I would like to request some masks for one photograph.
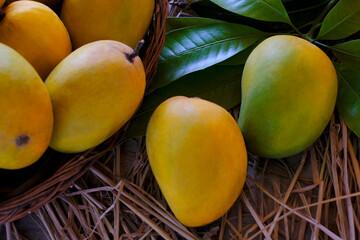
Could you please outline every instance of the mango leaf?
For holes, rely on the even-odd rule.
[[[244,25],[235,24],[223,22],[207,25],[186,27],[167,32],[165,44],[159,58],[158,71],[156,76],[149,88],[151,91],[164,86],[172,82],[189,73],[204,69],[227,59],[251,45],[261,38],[268,35],[258,30]]]
[[[125,133],[128,138],[145,135],[148,122],[153,112],[160,103],[171,97],[180,95],[190,97],[199,97],[211,101],[220,105],[226,109],[230,109],[240,103],[241,99],[241,80],[243,65],[233,66],[222,66],[216,65],[203,70],[189,74],[166,86],[158,89],[146,96],[139,110],[134,117],[129,127]]]
[[[264,21],[282,22],[286,23],[291,24],[289,17],[284,6],[283,5],[281,0],[240,0],[242,1],[236,0],[210,0],[213,2],[223,8],[231,12],[244,16]]]
[[[209,18],[193,17],[168,17],[166,21],[166,32],[186,27],[195,26],[199,26],[217,23],[221,23],[222,21],[214,19]]]
[[[240,65],[245,64],[247,59],[253,50],[257,45],[258,44],[254,44],[240,52],[233,56],[229,58],[224,61],[221,62],[217,65]]]
[[[335,56],[342,62],[352,66],[353,67],[360,71],[360,40],[354,40],[352,41],[351,41],[339,44],[336,45],[331,47]]]
[[[336,105],[339,112],[346,124],[356,135],[360,137],[360,70],[348,66],[344,64],[342,65],[337,64],[335,65],[338,75],[338,79],[339,85],[337,101]]]
[[[345,38],[359,31],[360,29],[360,0],[340,0],[331,10],[327,15],[324,20],[321,26],[319,34],[317,39],[331,40],[335,40]]]
[[[289,24],[281,22],[268,22],[255,19],[244,16],[239,15],[235,13],[229,11],[212,2],[211,0],[197,0],[190,4],[189,8],[199,16],[204,18],[208,18],[221,20],[233,23],[236,23],[249,26],[265,32],[273,33],[288,32],[292,30]]]

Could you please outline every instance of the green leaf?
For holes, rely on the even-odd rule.
[[[211,0],[197,0],[189,5],[189,8],[199,16],[204,18],[208,18],[221,20],[233,23],[236,23],[253,27],[264,32],[275,33],[284,32],[288,32],[292,30],[289,24],[281,22],[268,22],[255,19],[239,15],[235,13],[229,11],[212,2]]]
[[[317,39],[331,40],[335,40],[345,38],[359,31],[360,29],[360,0],[341,0],[334,6],[325,18],[321,26],[319,34]]]
[[[346,124],[356,135],[360,137],[360,70],[355,69],[344,64],[342,65],[337,64],[335,65],[338,75],[339,87],[337,101],[336,105],[339,112]]]
[[[193,17],[168,17],[166,21],[166,32],[186,27],[196,26],[200,26],[217,23],[222,23],[223,21],[218,20],[209,18]]]
[[[204,69],[227,59],[250,46],[258,40],[267,34],[250,27],[242,25],[223,22],[201,26],[194,26],[186,27],[174,30],[167,33],[164,47],[159,58],[158,70],[155,78],[148,89],[153,90],[166,85],[189,73]]]
[[[219,63],[218,65],[240,65],[245,64],[246,61],[249,56],[253,50],[257,45],[258,44],[254,44],[240,52],[233,56],[229,58],[224,61]]]
[[[291,24],[289,17],[284,6],[283,5],[281,0],[240,0],[242,1],[236,0],[210,0],[213,2],[223,8],[227,10],[238,14],[244,16],[252,18],[259,20],[268,21],[279,22],[283,22]]]
[[[229,109],[239,104],[241,100],[241,79],[243,67],[242,65],[234,66],[222,66],[216,65],[203,70],[189,74],[170,84],[154,91],[145,97],[142,105],[132,120],[130,125],[126,132],[128,138],[145,135],[147,124],[153,112],[160,103],[171,97],[176,96],[199,97],[218,104],[227,109]]]
[[[359,70],[360,70],[360,40],[355,40],[351,41],[339,44],[336,45],[331,47],[335,56],[342,62],[352,66],[353,67]]]

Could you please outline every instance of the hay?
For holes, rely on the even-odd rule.
[[[59,198],[30,215],[41,226],[49,239],[156,239],[160,236],[165,239],[357,239],[360,235],[359,219],[360,215],[360,171],[358,159],[360,151],[358,138],[349,132],[343,121],[334,115],[328,127],[316,143],[299,155],[288,159],[262,159],[249,155],[248,175],[243,191],[234,205],[222,218],[206,226],[197,228],[185,228],[170,212],[149,167],[144,137],[129,140],[114,149],[91,167],[89,172],[77,181]],[[6,233],[20,236],[14,223],[6,225]]]
[[[345,125],[335,112],[328,126],[322,135],[314,144],[301,154],[287,159],[261,159],[250,154],[247,179],[243,191],[234,205],[222,218],[206,226],[197,228],[186,228],[172,215],[162,195],[149,167],[144,137],[129,140],[110,151],[92,166],[86,174],[75,182],[63,195],[30,215],[33,219],[42,228],[47,239],[115,239],[183,239],[343,239],[360,239],[360,169],[358,160],[360,153],[360,141]],[[5,225],[7,238],[11,235],[23,240],[15,223]],[[176,5],[170,9],[171,14],[178,16],[184,14],[181,10],[185,1],[172,1]],[[234,117],[238,116],[239,106],[231,111]]]

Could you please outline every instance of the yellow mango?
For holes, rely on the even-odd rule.
[[[135,49],[136,44],[143,38],[146,33],[152,18],[155,4],[155,0],[92,0],[91,3],[87,0],[64,0],[61,11],[60,17],[69,31],[74,49],[75,49],[85,44],[98,40],[117,40]]]
[[[278,35],[268,38],[258,45],[249,56],[244,67],[242,82],[242,99],[239,122],[240,128],[244,136],[248,151],[261,157],[274,158],[282,158],[297,154],[311,145],[321,135],[329,121],[334,110],[337,93],[337,77],[335,69],[331,61],[323,51],[313,44],[304,39],[293,36]]]
[[[96,146],[104,141],[111,136],[123,126],[131,117],[135,112],[143,98],[146,81],[144,70],[141,59],[137,56],[129,56],[134,52],[131,48],[119,42],[110,40],[103,40],[87,44],[74,51],[55,68],[48,77],[45,82],[52,100],[54,112],[54,129],[50,144],[50,147],[58,151],[68,153],[80,152]]]
[[[0,42],[5,44],[16,50],[18,52],[33,65],[44,81],[47,76],[57,64],[71,52],[71,43],[69,35],[64,25],[56,14],[48,7],[41,3],[33,1],[17,1],[10,4],[1,10],[3,14],[0,18]]]
[[[47,148],[50,140],[53,124],[53,116],[51,103],[49,95],[43,82],[32,66],[18,53],[5,45],[0,43],[0,119],[0,168],[7,169],[19,169],[30,165],[38,160]]]
[[[245,181],[247,169],[247,154],[243,138],[236,122],[226,110],[216,104],[197,98],[188,98],[179,96],[171,98],[160,104],[153,114],[149,122],[146,135],[146,143],[149,160],[153,173],[168,204],[175,215],[185,226],[195,227],[207,224],[217,219],[226,213],[240,194]]]

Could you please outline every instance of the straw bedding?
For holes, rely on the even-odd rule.
[[[331,239],[360,239],[360,169],[358,160],[360,155],[360,141],[346,126],[335,111],[328,126],[320,138],[304,152],[288,159],[260,159],[249,154],[248,176],[243,191],[234,205],[222,218],[206,226],[197,228],[187,228],[180,224],[172,214],[164,199],[152,174],[148,161],[144,137],[131,139],[109,151],[99,160],[92,165],[87,173],[73,183],[69,189],[58,198],[30,215],[43,231],[47,239],[160,239]],[[8,239],[11,235],[22,240],[21,232],[17,231],[17,222],[5,224],[1,233],[7,233]],[[181,1],[172,1],[177,4],[170,9],[172,15],[180,15]],[[235,120],[238,115],[239,106],[231,110]]]
[[[358,159],[360,150],[358,138],[351,134],[341,119],[334,115],[329,126],[315,144],[302,153],[289,159],[260,159],[250,154],[247,181],[242,193],[234,205],[224,217],[206,226],[198,228],[187,228],[180,224],[170,212],[151,172],[148,162],[144,137],[129,140],[107,153],[101,160],[96,162],[85,175],[78,180],[62,195],[54,201],[31,213],[31,217],[41,226],[48,239],[156,239],[160,237],[167,239],[358,239],[360,235],[359,217],[360,213],[360,169]],[[16,230],[16,222],[6,225],[6,232],[21,235]],[[235,108],[232,112],[235,117],[239,108]]]

